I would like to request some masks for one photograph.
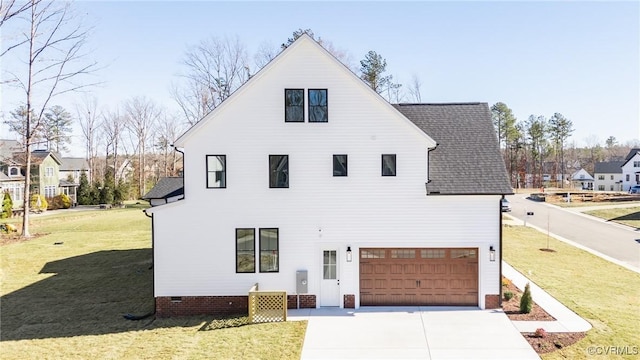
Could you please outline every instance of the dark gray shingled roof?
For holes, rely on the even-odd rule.
[[[87,161],[85,158],[81,158],[63,157],[65,158],[61,158],[62,163],[60,167],[60,170],[64,171],[79,170],[88,170],[89,166]]]
[[[184,194],[183,183],[183,177],[165,177],[160,179],[156,185],[145,195],[141,198],[146,200],[153,199],[165,199],[176,196]]]
[[[599,162],[595,163],[594,170],[594,174],[596,173],[607,174],[611,174],[622,173],[622,165],[626,162],[622,161],[611,161],[607,162]]]
[[[427,186],[427,194],[453,195],[490,194],[509,194],[513,193],[499,148],[497,137],[492,123],[490,110],[487,103],[453,103],[449,104],[398,104],[393,106],[439,144],[429,155],[429,182]]]

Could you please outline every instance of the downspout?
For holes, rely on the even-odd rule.
[[[153,270],[152,291],[153,296],[154,300],[154,308],[153,312],[155,315],[157,307],[155,296],[155,267],[154,269],[155,261],[155,235],[154,218],[153,214],[149,215],[145,210],[143,210],[144,214],[148,217],[151,218],[151,225],[152,231],[151,235],[152,245],[152,260],[151,264],[150,269]]]
[[[503,290],[502,281],[502,257],[503,259],[502,253],[503,245],[502,247],[503,241],[503,236],[502,209],[502,205],[501,200],[498,207],[499,215],[499,259],[498,257],[499,265],[499,302],[499,306],[501,309],[502,305]],[[504,198],[504,195],[501,196]]]

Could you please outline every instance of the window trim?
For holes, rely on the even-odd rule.
[[[256,271],[256,243],[255,228],[236,228],[235,231],[235,256],[236,262],[235,260],[236,268],[236,273],[242,274],[245,273],[255,273]],[[239,230],[249,230],[253,231],[253,239],[252,243],[253,247],[253,267],[252,271],[239,271],[238,265],[238,234]]]
[[[258,265],[258,269],[260,273],[279,273],[279,260],[280,256],[279,237],[279,228],[259,228],[258,237]],[[262,230],[275,230],[276,238],[276,271],[264,271],[262,268]],[[268,251],[275,251],[273,250],[265,250]]]
[[[381,157],[381,176],[397,176],[397,158],[396,154],[382,154]],[[388,156],[394,157],[393,158],[393,173],[391,174],[385,174],[385,163],[384,159]]]
[[[285,88],[284,91],[284,113],[285,123],[304,123],[305,121],[305,111],[306,107],[305,94],[305,89],[303,88]],[[301,91],[302,91],[302,120],[288,120],[287,117],[287,91],[294,91],[292,90]]]
[[[332,162],[333,174],[334,177],[347,177],[348,175],[348,155],[346,154],[334,154],[332,158]],[[340,156],[344,156],[344,174],[340,174],[336,175],[336,158]]]
[[[206,165],[206,189],[225,189],[227,184],[226,180],[227,166],[227,162],[226,155],[220,154],[207,154],[205,157]],[[216,173],[218,170],[209,170],[209,157],[223,157],[223,162],[224,160],[223,166],[222,175],[222,186],[211,186],[209,183],[209,177],[210,173]]]
[[[311,88],[307,89],[307,98],[309,99],[307,108],[307,112],[308,122],[311,123],[328,123],[329,114],[328,111],[328,102],[329,104],[328,97],[328,89],[324,88]],[[323,106],[326,108],[326,120],[324,121],[312,121],[311,112],[312,107],[311,102],[311,91],[325,91],[325,103],[327,103]],[[314,107],[320,107],[323,105],[314,105]]]
[[[289,169],[289,155],[287,154],[270,154],[269,157],[268,168],[269,166],[269,188],[289,188],[290,184]],[[286,186],[274,186],[278,183],[276,181],[272,182],[272,175],[278,170],[272,170],[272,165],[271,167],[273,157],[286,157],[287,161],[286,172],[287,176],[286,181]]]

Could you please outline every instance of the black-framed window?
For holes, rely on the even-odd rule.
[[[285,122],[304,122],[304,89],[285,89]]]
[[[381,160],[382,164],[382,171],[381,175],[384,176],[396,176],[396,154],[382,154]]]
[[[269,155],[269,188],[289,188],[289,177],[288,172],[289,168],[288,161],[288,155]]]
[[[260,272],[279,272],[279,233],[278,228],[260,228],[259,233],[260,264],[259,266]]]
[[[255,273],[255,229],[251,228],[236,228],[236,273]]]
[[[206,155],[207,177],[207,188],[226,188],[226,155]]]
[[[328,122],[328,114],[327,89],[308,89],[309,112],[308,121],[311,122]]]
[[[333,176],[346,176],[348,175],[347,168],[347,155],[333,155]]]

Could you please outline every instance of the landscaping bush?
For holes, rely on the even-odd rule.
[[[511,285],[511,281],[508,279],[503,277],[502,280],[502,286],[505,287],[509,287]]]
[[[32,210],[37,211],[43,211],[47,209],[48,207],[48,203],[46,199],[43,195],[35,194],[31,196],[30,206]],[[38,204],[38,199],[40,199],[40,204]]]
[[[12,215],[12,209],[13,205],[11,197],[8,191],[4,193],[4,195],[2,203],[2,211],[0,215],[0,218],[10,218]]]
[[[546,335],[546,331],[542,328],[537,328],[534,335],[539,338],[545,338],[547,334]]]
[[[514,295],[513,292],[509,291],[505,291],[504,293],[504,297],[506,301],[508,301],[512,299]]]
[[[60,194],[50,199],[48,209],[52,210],[57,209],[67,209],[71,207],[71,199],[65,194]]]
[[[531,312],[533,303],[531,294],[530,289],[530,285],[528,282],[526,285],[520,301],[520,311],[521,313],[525,313],[527,314]]]

